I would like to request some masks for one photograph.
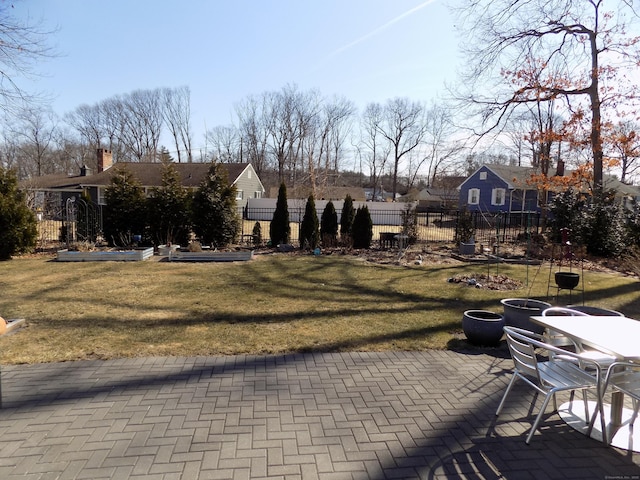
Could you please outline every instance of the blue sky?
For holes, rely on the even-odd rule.
[[[137,89],[189,86],[191,90],[191,109],[195,144],[200,146],[205,128],[233,123],[234,105],[248,96],[280,89],[288,84],[295,84],[302,90],[317,89],[327,97],[336,94],[350,99],[360,108],[373,101],[382,102],[395,97],[407,97],[419,101],[429,101],[444,93],[444,83],[454,81],[458,56],[454,22],[443,0],[187,0],[25,0],[15,3],[14,16],[41,19],[47,27],[58,29],[51,41],[60,55],[38,66],[44,76],[24,85],[31,89],[45,91],[54,96],[53,109],[61,115],[85,103],[91,105],[117,94],[125,94]]]

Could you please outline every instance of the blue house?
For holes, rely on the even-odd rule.
[[[540,212],[537,187],[528,183],[532,174],[539,174],[539,170],[531,167],[514,166],[491,164],[481,167],[464,181],[458,188],[459,192],[459,208],[473,212],[480,211],[487,213],[536,213]],[[640,187],[622,183],[614,175],[603,175],[603,185],[606,190],[614,190],[619,201],[627,208],[631,208],[640,201]],[[554,193],[547,191],[550,199]],[[569,175],[570,171],[565,171],[565,175]]]
[[[470,176],[458,187],[459,193],[459,207],[470,211],[519,213],[540,211],[538,204],[538,192],[535,186],[531,186],[527,182],[531,175],[537,173],[537,169],[530,167],[513,166],[492,164],[482,166]]]

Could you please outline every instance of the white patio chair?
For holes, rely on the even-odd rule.
[[[614,391],[618,391],[623,393],[631,398],[633,403],[633,414],[629,421],[630,432],[633,432],[634,424],[640,408],[640,365],[637,363],[618,361],[611,364],[608,369],[601,390],[601,398],[603,399],[607,389],[611,388]],[[603,435],[604,441],[607,445],[610,443],[615,432],[611,431],[608,432],[603,429]],[[591,422],[595,421],[597,410],[591,418]],[[590,426],[588,434],[592,428]]]
[[[595,390],[597,398],[597,408],[601,415],[602,428],[605,429],[602,404],[600,392],[600,380],[601,370],[596,363],[586,359],[580,359],[577,353],[566,351],[542,341],[542,336],[531,332],[513,327],[505,326],[504,330],[506,334],[508,347],[514,364],[513,375],[495,414],[499,415],[512,388],[517,380],[521,379],[538,392],[545,395],[545,399],[526,439],[528,445],[539,424],[549,402],[553,397],[555,410],[558,410],[555,395],[559,391]],[[536,349],[551,356],[555,355],[555,360],[540,361],[536,353]],[[592,364],[593,368],[590,372],[579,367],[576,361]],[[589,420],[588,409],[585,398],[585,418]],[[572,356],[576,360],[569,360]]]
[[[583,359],[597,362],[600,369],[606,369],[616,358],[606,353],[597,350],[584,347],[582,344],[558,332],[547,330],[545,333],[545,341],[550,344],[559,347],[564,347],[571,346],[579,355]],[[542,316],[590,316],[586,313],[567,307],[551,307],[542,311]]]

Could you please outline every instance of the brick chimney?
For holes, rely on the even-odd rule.
[[[97,161],[98,173],[102,172],[110,168],[113,164],[112,157],[112,150],[102,149],[98,148],[97,151]]]

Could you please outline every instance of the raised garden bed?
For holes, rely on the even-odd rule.
[[[70,262],[101,261],[141,261],[146,260],[152,257],[154,251],[152,247],[147,248],[117,251],[119,250],[103,251],[70,251],[66,249],[57,251],[57,261]]]
[[[169,257],[169,261],[183,261],[206,262],[222,262],[245,261],[251,260],[253,257],[253,250],[246,250],[226,252],[210,251],[194,252],[177,250],[179,251],[170,252]]]

